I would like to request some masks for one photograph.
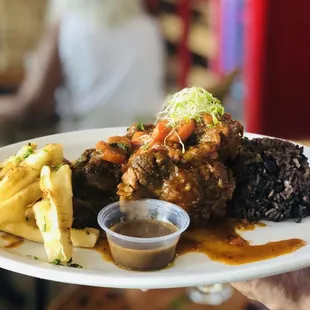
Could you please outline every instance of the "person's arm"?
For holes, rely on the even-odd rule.
[[[5,96],[0,99],[0,119],[13,119],[17,117],[23,118],[28,116],[35,117],[43,117],[51,114],[54,108],[54,95],[56,88],[62,83],[62,73],[60,60],[58,50],[58,43],[59,29],[58,24],[47,28],[38,46],[38,48],[34,56],[33,62],[31,67],[20,87],[16,95],[10,96]]]
[[[310,309],[310,268],[306,269],[271,277],[261,279],[257,279],[240,283],[233,283],[232,285],[243,294],[249,298],[249,299],[256,300],[263,304],[271,310],[306,310]]]

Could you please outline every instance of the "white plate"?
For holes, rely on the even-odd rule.
[[[293,253],[263,261],[235,266],[231,266],[212,261],[204,254],[193,253],[178,257],[172,267],[157,272],[138,272],[128,271],[118,268],[112,263],[105,261],[99,253],[93,250],[74,249],[74,262],[82,265],[84,269],[78,269],[51,265],[46,262],[46,256],[43,246],[26,240],[20,247],[9,249],[0,249],[0,267],[19,273],[44,279],[68,283],[94,286],[147,289],[194,286],[238,281],[272,275],[310,266],[310,244]],[[71,160],[78,158],[84,149],[94,147],[98,140],[105,140],[110,136],[124,134],[124,128],[105,129],[82,131],[55,135],[31,140],[37,142],[41,147],[48,143],[63,143],[65,157]],[[300,225],[293,222],[274,223],[268,222],[266,227],[262,228],[258,227],[253,231],[249,231],[243,234],[247,240],[251,240],[252,244],[263,244],[267,242],[293,238],[300,238],[310,243],[310,218],[306,218]],[[26,142],[21,142],[0,149],[0,160],[7,158],[16,152]],[[310,158],[310,148],[305,147],[305,155]],[[251,138],[260,136],[249,134],[245,135]],[[38,261],[28,256],[29,255],[39,257]]]

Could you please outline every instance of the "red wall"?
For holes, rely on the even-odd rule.
[[[286,138],[294,139],[299,138],[310,138],[310,126],[309,122],[310,116],[310,0],[249,0],[247,6],[246,50],[245,71],[247,94],[245,105],[246,124],[248,131]]]

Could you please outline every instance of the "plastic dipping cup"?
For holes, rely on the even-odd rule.
[[[181,208],[171,203],[164,201],[152,199],[145,199],[136,201],[124,202],[117,202],[107,206],[98,213],[98,223],[106,233],[112,257],[116,264],[127,269],[144,271],[161,269],[169,265],[175,257],[176,246],[182,233],[188,228],[190,221],[188,214]],[[122,224],[138,223],[142,220],[155,222],[172,227],[173,227],[169,234],[157,237],[134,237],[119,233],[110,229]],[[133,229],[140,225],[133,225]],[[135,222],[128,223],[130,220]]]

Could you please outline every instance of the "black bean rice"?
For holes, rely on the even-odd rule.
[[[228,207],[228,213],[235,217],[251,221],[266,220],[277,222],[292,219],[300,223],[303,218],[310,215],[310,171],[308,161],[306,157],[303,153],[303,148],[286,141],[276,139],[264,138],[250,140],[244,137],[240,154],[237,159],[234,168],[237,179],[237,187],[233,197]]]

